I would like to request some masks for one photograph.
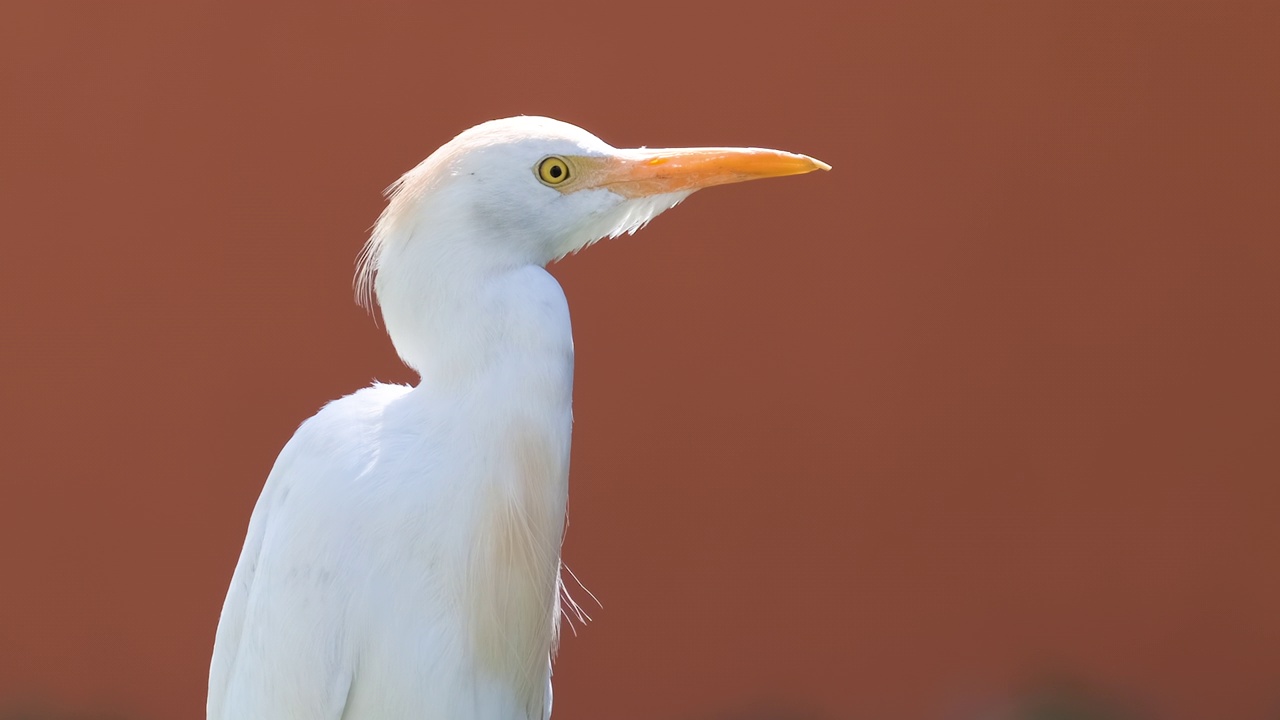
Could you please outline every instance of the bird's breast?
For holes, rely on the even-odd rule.
[[[565,517],[569,447],[567,417],[548,423],[523,418],[510,421],[497,435],[493,450],[497,458],[478,493],[471,555],[464,587],[464,602],[470,641],[477,662],[484,670],[512,683],[517,694],[531,710],[541,712],[547,687],[548,658],[557,622],[560,549]]]

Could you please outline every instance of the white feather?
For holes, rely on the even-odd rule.
[[[411,717],[421,720],[540,720],[550,713],[549,662],[560,614],[560,545],[564,528],[570,446],[573,349],[567,304],[558,285],[541,265],[603,237],[631,232],[688,194],[628,200],[601,190],[569,200],[529,181],[524,167],[550,152],[607,153],[610,147],[577,128],[541,118],[520,118],[476,127],[446,145],[390,187],[388,203],[360,256],[355,289],[367,305],[375,293],[389,333],[402,358],[423,377],[416,388],[376,385],[334,402],[303,424],[281,453],[256,506],[219,625],[210,675],[209,720],[386,720]]]
[[[224,606],[211,662],[207,717],[216,720],[544,720],[551,708],[550,665],[561,610],[560,547],[565,524],[570,450],[573,347],[567,301],[543,265],[603,238],[633,232],[692,193],[694,185],[658,185],[666,194],[614,192],[605,181],[565,193],[538,181],[534,169],[549,154],[577,158],[581,166],[634,162],[586,131],[547,118],[514,118],[487,123],[462,133],[390,186],[387,205],[360,256],[355,286],[366,307],[376,298],[388,333],[401,358],[422,376],[417,387],[377,385],[331,403],[302,425],[283,450],[263,487]],[[570,599],[565,611],[584,617]]]

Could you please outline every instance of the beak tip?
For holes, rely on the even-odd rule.
[[[815,168],[824,171],[830,171],[833,167],[827,163],[826,163],[815,158],[809,157],[808,159],[814,164]]]

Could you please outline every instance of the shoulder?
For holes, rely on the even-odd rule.
[[[374,420],[381,416],[386,407],[412,390],[411,386],[394,384],[374,383],[373,385],[328,403],[314,416],[305,423],[325,424],[332,421],[365,421]]]
[[[412,387],[401,385],[376,383],[371,386],[328,403],[316,414],[302,423],[289,444],[322,442],[361,432],[372,426],[380,425],[388,407],[411,391]]]
[[[358,472],[378,450],[377,436],[389,407],[397,400],[405,396],[412,388],[400,385],[376,384],[328,403],[312,417],[304,421],[280,453],[268,479],[268,488],[275,484],[291,485],[300,480],[315,480],[333,475],[335,471]]]

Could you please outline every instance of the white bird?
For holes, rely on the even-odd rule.
[[[566,296],[544,266],[603,237],[633,232],[701,187],[830,168],[808,156],[752,148],[616,149],[580,128],[547,118],[518,117],[484,123],[461,133],[396,182],[360,259],[356,287],[367,303],[373,292],[398,355],[421,377],[415,387],[377,384],[330,403],[303,424],[282,450],[262,490],[221,612],[210,669],[207,716],[211,720],[541,720],[551,712],[550,657],[558,630],[561,543],[565,521],[570,450],[573,348]]]

